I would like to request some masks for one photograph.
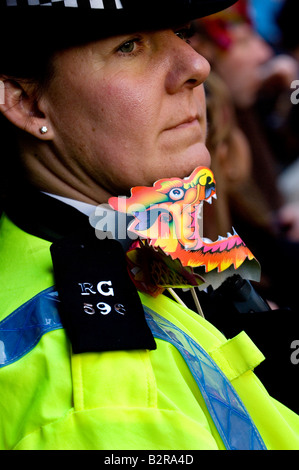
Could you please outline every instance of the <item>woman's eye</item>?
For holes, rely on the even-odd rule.
[[[177,31],[175,31],[175,34],[181,39],[188,43],[189,43],[189,39],[194,35],[194,31],[192,27],[191,26],[189,27],[183,28]]]
[[[122,44],[118,49],[118,51],[122,53],[127,54],[134,52],[134,51],[136,47],[136,43],[137,39],[132,39]]]

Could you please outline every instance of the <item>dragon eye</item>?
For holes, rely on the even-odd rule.
[[[173,188],[169,193],[169,197],[174,200],[179,200],[183,198],[184,194],[184,190],[180,188]]]

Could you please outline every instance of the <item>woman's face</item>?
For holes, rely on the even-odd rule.
[[[184,177],[189,175],[196,166],[210,166],[210,157],[205,145],[206,135],[206,112],[204,91],[202,84],[211,69],[206,60],[192,49],[180,32],[168,30],[124,35],[110,38],[61,52],[54,57],[54,75],[43,97],[54,135],[51,145],[55,158],[59,158],[61,172],[71,171],[74,177],[87,184],[91,181],[103,188],[107,195],[126,194],[131,187],[141,185],[151,185],[158,179],[166,177]],[[197,86],[197,95],[195,100],[194,93]],[[52,164],[48,159],[48,168]]]

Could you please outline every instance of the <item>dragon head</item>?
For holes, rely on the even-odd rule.
[[[200,167],[195,169],[189,177],[184,179],[174,178],[157,180],[152,187],[134,187],[131,191],[131,197],[125,198],[113,197],[108,200],[110,205],[113,209],[135,216],[128,229],[142,238],[149,240],[152,245],[160,247],[168,253],[174,253],[179,243],[186,250],[195,249],[199,242],[199,234],[200,230],[198,221],[201,203],[205,200],[209,202],[216,194],[216,187],[214,175],[210,169],[204,167]]]

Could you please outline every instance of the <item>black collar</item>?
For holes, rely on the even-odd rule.
[[[11,197],[6,199],[4,205],[4,211],[14,224],[24,231],[30,234],[51,242],[53,242],[59,239],[75,235],[82,233],[96,236],[95,228],[90,225],[88,216],[84,214],[75,208],[30,186],[24,185],[17,195]],[[123,240],[118,240],[126,251],[132,242],[130,238]]]
[[[76,209],[68,205],[29,186],[24,186],[21,191],[18,191],[18,196],[7,198],[4,204],[4,211],[13,222],[24,231],[30,234],[51,242],[83,230],[91,230],[92,228],[89,224],[88,217]]]

